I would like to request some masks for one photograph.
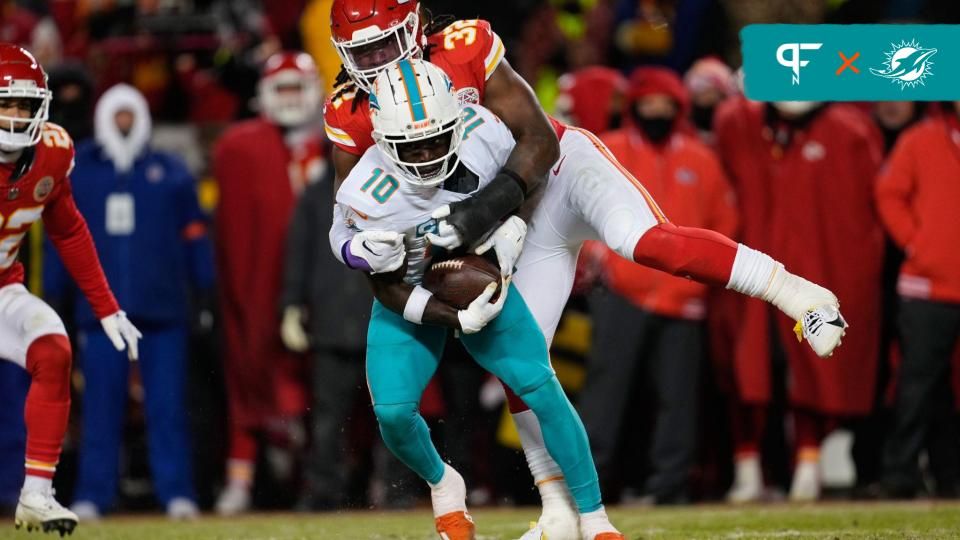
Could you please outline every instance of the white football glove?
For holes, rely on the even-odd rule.
[[[292,351],[300,353],[306,352],[309,347],[309,340],[304,328],[304,324],[305,314],[302,308],[295,306],[289,306],[284,309],[281,325],[281,337],[285,346]]]
[[[501,275],[505,277],[512,274],[515,264],[521,254],[527,229],[526,223],[517,216],[511,216],[503,223],[484,241],[475,248],[474,252],[479,255],[484,254],[493,246],[501,271]]]
[[[491,282],[478,297],[473,300],[466,309],[458,311],[458,317],[461,327],[461,331],[465,334],[472,334],[480,331],[491,321],[499,315],[503,308],[511,279],[510,276],[501,279],[501,292],[498,300],[494,303],[489,302],[496,290],[497,282]]]
[[[431,217],[438,220],[438,233],[426,233],[426,239],[431,244],[449,250],[456,249],[462,245],[462,240],[457,230],[443,219],[450,215],[451,211],[449,205],[443,205],[433,212]]]
[[[127,317],[125,312],[121,310],[111,315],[100,320],[103,330],[111,341],[115,348],[119,351],[127,350],[129,361],[136,361],[138,358],[138,340],[143,337],[139,330],[131,323]]]
[[[393,272],[403,265],[406,255],[403,234],[392,231],[360,231],[350,241],[349,250],[351,255],[366,262],[372,274]]]

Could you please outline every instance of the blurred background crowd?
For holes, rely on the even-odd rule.
[[[700,501],[814,500],[825,497],[892,498],[960,496],[960,353],[960,256],[954,247],[960,235],[960,103],[755,103],[740,95],[738,30],[750,23],[960,22],[958,2],[930,0],[522,0],[484,3],[422,0],[433,13],[489,20],[505,44],[507,57],[552,115],[597,133],[677,224],[716,229],[763,251],[838,294],[851,328],[836,356],[819,360],[793,336],[793,324],[764,304],[635,265],[594,244],[583,249],[574,293],[553,344],[552,363],[585,421],[607,500],[641,504],[682,504]],[[258,509],[407,508],[424,502],[425,490],[380,444],[362,373],[370,295],[361,276],[344,268],[329,251],[332,168],[319,109],[303,119],[270,108],[287,84],[326,96],[339,72],[339,60],[329,41],[329,0],[0,0],[0,41],[22,44],[36,55],[51,78],[51,120],[65,128],[77,145],[73,187],[118,300],[145,335],[138,364],[115,353],[37,229],[22,251],[30,289],[58,308],[76,341],[72,423],[57,477],[58,495],[84,517],[159,507],[178,517],[171,501],[185,499],[227,515]],[[466,478],[472,505],[536,503],[537,499],[499,386],[453,341],[421,404],[439,449]],[[13,505],[22,481],[23,403],[29,376],[7,361],[0,366],[0,504]],[[318,67],[314,81],[276,79],[293,57],[274,53],[306,50]]]

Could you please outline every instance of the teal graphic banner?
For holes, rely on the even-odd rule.
[[[813,25],[755,24],[745,27],[741,32],[745,93],[748,98],[760,101],[815,101],[960,100],[960,25]]]

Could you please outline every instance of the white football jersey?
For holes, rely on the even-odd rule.
[[[495,114],[479,105],[464,106],[464,136],[459,149],[460,163],[456,171],[440,185],[435,187],[417,187],[403,180],[403,171],[398,167],[374,145],[368,149],[339,188],[336,199],[342,211],[346,226],[357,231],[387,230],[403,233],[408,260],[405,282],[418,285],[431,260],[430,247],[425,237],[426,233],[437,232],[437,221],[430,216],[438,207],[465,199],[491,181],[503,166],[515,145],[515,140],[507,127]]]

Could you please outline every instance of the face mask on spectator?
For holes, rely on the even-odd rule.
[[[637,121],[642,132],[654,143],[661,143],[671,134],[675,119],[672,117],[646,117],[637,115]]]

